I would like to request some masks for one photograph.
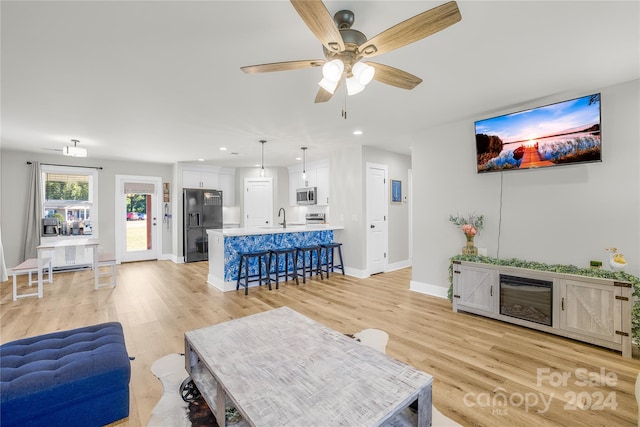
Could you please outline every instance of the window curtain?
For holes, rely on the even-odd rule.
[[[42,209],[42,200],[41,167],[39,161],[32,161],[31,177],[29,187],[29,193],[27,201],[27,207],[26,211],[27,215],[26,229],[24,247],[23,260],[37,257],[37,247],[40,243],[41,225],[41,219],[43,216]]]

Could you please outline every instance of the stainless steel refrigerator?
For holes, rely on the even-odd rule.
[[[186,262],[191,262],[208,260],[208,240],[206,230],[216,228],[223,228],[222,197],[222,191],[216,190],[190,189],[183,189],[184,226],[183,233],[183,251]]]

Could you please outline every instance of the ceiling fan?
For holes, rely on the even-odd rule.
[[[305,23],[323,45],[325,59],[303,60],[254,65],[241,67],[244,73],[255,73],[283,71],[310,68],[322,66],[323,76],[315,101],[317,103],[329,101],[339,86],[346,83],[348,95],[353,95],[363,90],[365,85],[373,79],[391,86],[411,90],[423,80],[409,73],[387,65],[362,60],[386,53],[422,39],[446,28],[462,20],[456,1],[452,1],[419,14],[396,25],[369,39],[361,32],[351,28],[354,21],[354,12],[347,10],[341,10],[332,17],[321,0],[291,0],[292,5]]]

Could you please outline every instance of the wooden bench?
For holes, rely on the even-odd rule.
[[[102,286],[117,286],[117,281],[116,260],[114,254],[110,253],[98,253],[98,276],[110,276],[110,281],[103,283],[98,282],[95,288],[97,289]],[[109,270],[105,271],[100,271],[100,267],[109,267]]]
[[[21,298],[33,296],[43,297],[43,290],[41,285],[38,286],[37,292],[18,294],[17,289],[17,274],[28,274],[28,285],[38,284],[37,276],[38,270],[38,258],[30,258],[11,269],[13,276],[13,301],[17,301],[18,298]],[[48,283],[52,283],[53,279],[52,272],[52,258],[47,258],[44,267],[48,274],[47,279]],[[36,279],[33,278],[33,274],[36,274]]]

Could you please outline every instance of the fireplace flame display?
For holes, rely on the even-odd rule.
[[[553,282],[549,281],[505,275],[500,274],[500,313],[504,315],[521,319],[549,326],[552,326],[552,289]]]

